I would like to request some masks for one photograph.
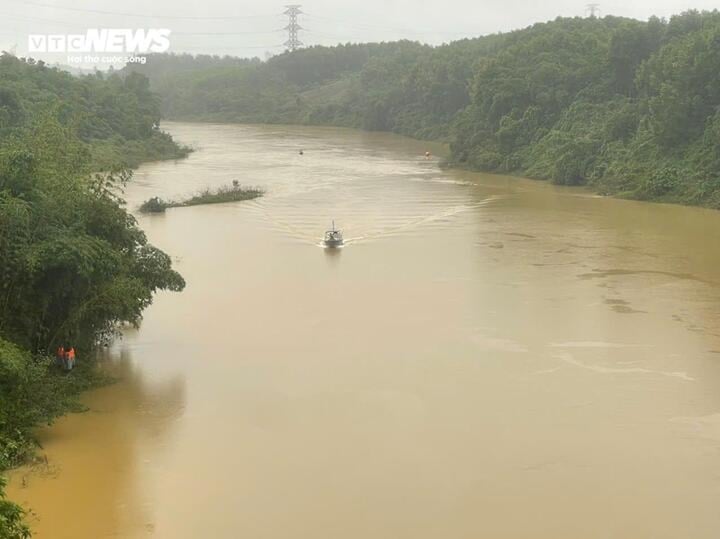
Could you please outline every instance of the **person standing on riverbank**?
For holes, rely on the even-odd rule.
[[[59,360],[60,364],[64,370],[69,371],[73,369],[74,367],[76,355],[74,347],[71,347],[67,349],[60,347],[58,351]]]

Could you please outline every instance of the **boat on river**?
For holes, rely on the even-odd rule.
[[[326,248],[336,248],[342,246],[344,243],[342,231],[335,228],[335,224],[333,219],[332,224],[332,229],[326,231],[323,242]]]

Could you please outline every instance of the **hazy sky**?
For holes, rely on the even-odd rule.
[[[88,28],[168,28],[172,30],[171,51],[263,57],[267,53],[281,52],[286,38],[283,1],[253,0],[124,0],[0,0],[0,48],[26,55],[28,34],[83,33]],[[300,36],[305,45],[388,40],[404,38],[434,43],[514,29],[561,16],[585,16],[587,1],[599,2],[601,13],[645,19],[652,15],[666,17],[690,9],[715,9],[719,3],[706,0],[603,1],[599,0],[414,0],[295,0],[305,13],[300,19],[303,28]],[[62,61],[62,57],[45,59]]]

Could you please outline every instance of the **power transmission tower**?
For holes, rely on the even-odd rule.
[[[599,15],[600,9],[600,4],[596,3],[591,3],[586,5],[586,10],[589,14],[590,19],[591,18],[595,18],[598,13]]]
[[[303,28],[298,23],[298,15],[302,14],[301,5],[295,4],[291,5],[287,5],[284,14],[288,16],[289,24],[285,28],[288,32],[288,39],[284,44],[287,50],[291,52],[296,50],[303,45],[298,36],[298,32]]]

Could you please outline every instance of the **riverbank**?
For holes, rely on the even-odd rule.
[[[150,241],[173,255],[190,286],[181,294],[160,294],[146,312],[140,329],[129,328],[108,354],[120,382],[82,396],[91,413],[68,415],[38,434],[49,464],[12,473],[9,494],[35,512],[30,522],[40,538],[91,539],[98,537],[204,537],[302,537],[365,539],[382,533],[394,537],[509,537],[606,539],[609,506],[620,535],[716,539],[720,532],[717,451],[720,336],[720,214],[697,208],[642,203],[595,196],[585,189],[437,167],[422,157],[427,144],[394,135],[320,127],[217,125],[168,122],[164,127],[180,141],[191,141],[202,149],[184,161],[143,164],[125,191],[130,209],[159,194],[179,198],[203,185],[218,187],[235,178],[249,178],[267,194],[251,203],[191,207],[156,216],[135,215]],[[333,217],[344,230],[348,247],[329,254],[317,245]],[[75,508],[56,503],[71,492]],[[188,469],[196,479],[187,489]]]
[[[3,539],[14,539],[29,536],[29,531],[24,520],[25,510],[4,497],[4,473],[16,467],[40,462],[37,452],[40,448],[36,435],[37,428],[50,426],[57,418],[66,414],[87,411],[78,398],[84,391],[111,383],[112,379],[97,371],[94,356],[87,349],[78,354],[75,368],[68,373],[57,365],[54,358],[31,354],[0,338],[0,533]]]
[[[180,291],[185,283],[173,267],[169,256],[149,243],[124,205],[123,191],[132,176],[132,168],[143,162],[186,157],[190,151],[159,128],[160,106],[145,77],[135,74],[97,73],[79,77],[30,58],[18,58],[4,51],[0,57],[0,234],[0,450],[0,471],[33,459],[37,427],[49,424],[66,412],[82,410],[78,397],[83,391],[108,381],[94,370],[94,350],[114,339],[119,324],[139,325],[143,310],[151,304],[155,293],[162,290]],[[26,536],[21,509],[4,499],[0,483],[0,538],[14,539]],[[75,348],[77,365],[73,372],[63,372],[51,357],[60,346]]]
[[[179,144],[175,141],[169,135],[158,128],[146,140],[126,140],[92,141],[90,145],[90,151],[92,155],[93,167],[98,170],[104,170],[120,166],[135,169],[143,163],[157,161],[183,159],[189,155],[194,149],[188,146]]]
[[[678,168],[677,163],[682,160],[681,151],[663,152],[656,148],[650,154],[645,147],[642,163],[635,167],[626,164],[614,163],[623,170],[614,176],[597,178],[590,182],[582,181],[553,181],[552,157],[537,155],[537,161],[525,168],[500,169],[493,166],[484,166],[457,160],[452,151],[452,141],[446,136],[436,138],[419,136],[415,133],[369,130],[350,124],[317,123],[307,122],[290,123],[280,120],[276,122],[248,121],[248,122],[227,120],[227,115],[201,115],[172,117],[171,122],[226,125],[242,125],[297,126],[356,129],[369,133],[388,133],[407,137],[426,144],[433,156],[441,158],[438,164],[441,168],[493,174],[503,177],[517,177],[569,187],[582,187],[595,194],[621,199],[663,204],[702,207],[715,210],[720,210],[720,191],[714,191],[706,185],[696,186],[700,191],[675,190],[681,176],[695,177],[696,173],[688,169]],[[695,146],[695,159],[702,159],[702,148]],[[654,172],[655,168],[662,169]]]
[[[172,268],[169,256],[151,245],[124,208],[121,191],[132,174],[126,167],[144,160],[175,159],[188,155],[190,149],[176,144],[170,136],[156,129],[142,142],[117,137],[109,141],[82,141],[74,130],[63,126],[56,118],[49,116],[36,119],[40,125],[18,129],[0,140],[0,177],[4,187],[0,195],[0,222],[4,231],[0,240],[0,273],[3,277],[3,301],[0,305],[0,473],[34,460],[38,445],[35,431],[67,413],[85,410],[78,399],[84,391],[109,383],[109,379],[95,370],[95,348],[113,339],[119,322],[138,323],[143,309],[149,305],[156,290],[182,290],[185,281]],[[7,499],[0,481],[0,535],[5,539],[19,539],[27,536],[23,509]],[[75,370],[66,372],[57,366],[51,352],[61,345],[72,346],[78,351]],[[120,152],[126,156],[120,161],[110,164]]]
[[[144,72],[162,98],[165,117],[249,123],[327,125],[391,132],[426,140],[450,141],[452,164],[472,170],[526,176],[564,185],[586,185],[599,193],[637,199],[720,208],[720,98],[719,53],[715,44],[720,29],[720,12],[687,12],[665,19],[651,18],[645,21],[617,17],[561,18],[511,32],[466,39],[435,47],[407,41],[314,47],[275,56],[266,62],[244,62],[230,58],[152,55],[145,66],[128,66],[126,70]]]

